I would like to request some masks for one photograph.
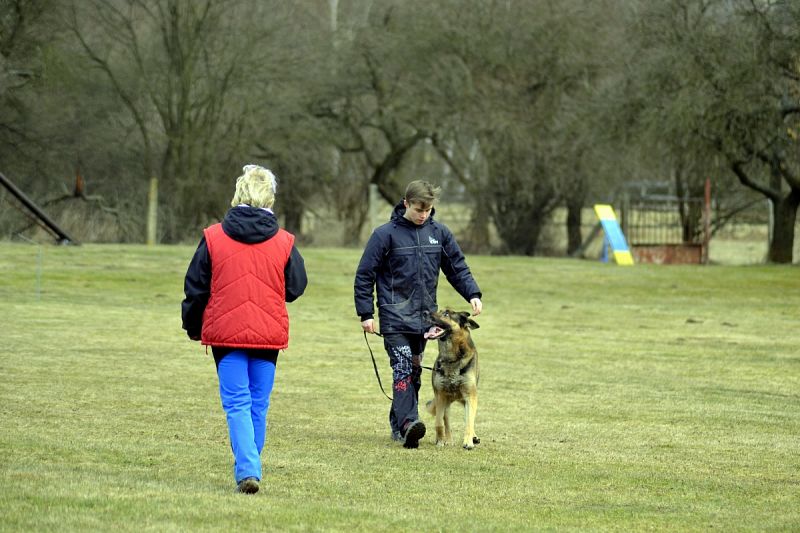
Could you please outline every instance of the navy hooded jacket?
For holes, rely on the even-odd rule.
[[[356,272],[354,290],[356,312],[362,321],[374,317],[373,289],[377,288],[380,334],[397,333],[421,334],[429,327],[428,314],[437,310],[437,291],[440,269],[445,275],[447,280],[466,301],[481,297],[481,292],[468,267],[463,254],[450,230],[433,219],[434,211],[422,225],[417,225],[403,217],[406,209],[401,201],[395,208],[388,223],[376,228],[368,241]]]

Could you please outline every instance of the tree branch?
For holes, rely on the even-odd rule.
[[[86,40],[83,34],[80,30],[76,8],[72,4],[70,12],[71,17],[69,25],[70,29],[91,61],[104,72],[112,84],[116,93],[121,99],[126,108],[130,111],[143,139],[145,152],[144,165],[147,176],[152,176],[152,172],[151,143],[145,119],[137,106],[133,98],[125,89],[106,59],[101,58]]]
[[[751,179],[748,174],[743,169],[745,162],[741,161],[731,162],[731,169],[742,184],[760,193],[774,201],[778,201],[780,198],[780,193],[771,188],[766,187]]]

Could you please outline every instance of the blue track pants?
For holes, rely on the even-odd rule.
[[[223,409],[226,414],[231,446],[234,458],[234,476],[237,483],[246,477],[254,477],[261,480],[262,472],[260,455],[263,449],[266,437],[266,420],[270,396],[274,384],[275,362],[252,358],[242,351],[233,351],[222,358],[217,368],[221,401]]]

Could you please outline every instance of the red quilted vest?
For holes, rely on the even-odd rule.
[[[281,228],[271,239],[260,243],[246,244],[235,240],[224,233],[220,223],[205,229],[204,233],[211,261],[211,295],[204,312],[201,340],[205,345],[260,349],[283,349],[288,346],[289,322],[285,301],[285,286],[284,269],[290,256],[295,237]]]

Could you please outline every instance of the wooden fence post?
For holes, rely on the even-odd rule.
[[[148,198],[147,231],[147,245],[152,246],[156,244],[157,238],[158,199],[158,179],[155,177],[151,177]]]
[[[706,265],[709,263],[709,248],[711,236],[711,182],[709,177],[705,180],[704,191],[703,218],[703,239],[701,251],[701,264]]]

